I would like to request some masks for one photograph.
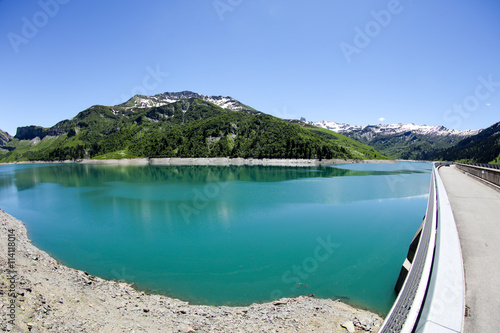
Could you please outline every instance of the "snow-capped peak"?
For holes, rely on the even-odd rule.
[[[325,128],[341,134],[355,132],[371,132],[375,134],[384,134],[391,135],[411,132],[415,134],[447,136],[448,135],[469,136],[477,134],[480,130],[469,130],[463,131],[451,129],[451,130],[443,126],[415,125],[414,123],[404,124],[399,123],[397,124],[384,124],[360,126],[351,125],[343,123],[338,123],[324,120],[319,122],[309,122],[309,123],[318,127]]]
[[[184,91],[180,92],[166,92],[152,96],[136,95],[123,104],[125,106],[131,108],[136,108],[157,107],[177,102],[183,100],[195,97],[212,103],[222,108],[234,111],[241,111],[246,109],[243,104],[228,96],[209,96],[203,95],[189,91]]]

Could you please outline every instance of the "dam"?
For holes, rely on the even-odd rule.
[[[400,292],[380,331],[385,332],[449,333],[454,332],[474,333],[479,332],[498,332],[496,318],[500,312],[500,302],[497,297],[500,290],[500,264],[496,257],[500,250],[500,244],[498,240],[500,236],[500,192],[499,181],[500,171],[496,166],[456,164],[452,166],[448,164],[434,163],[427,212],[419,234],[418,246],[410,262],[405,262],[408,273]]]

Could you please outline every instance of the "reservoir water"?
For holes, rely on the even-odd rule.
[[[313,294],[317,297],[336,299],[383,314],[387,313],[395,299],[394,286],[409,245],[425,214],[430,181],[431,164],[426,163],[399,162],[384,164],[351,164],[315,167],[213,166],[109,166],[72,164],[0,165],[0,208],[24,222],[34,244],[68,266],[83,270],[103,278],[133,282],[138,288],[178,298],[196,304],[221,305],[245,305],[285,297]]]

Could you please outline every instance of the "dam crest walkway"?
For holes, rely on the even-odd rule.
[[[434,163],[426,215],[411,244],[397,284],[398,296],[379,333],[487,333],[500,331],[500,260],[498,256],[500,252],[500,169],[495,165],[475,165],[458,163],[452,166],[447,163]]]
[[[454,216],[459,236],[465,272],[465,303],[466,307],[463,333],[484,333],[500,331],[500,231],[500,191],[486,185],[472,176],[459,171],[454,165],[450,167],[440,167],[439,173],[443,181]]]

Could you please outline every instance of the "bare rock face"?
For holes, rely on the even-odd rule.
[[[20,140],[32,140],[36,138],[42,139],[47,136],[59,136],[69,131],[65,126],[69,121],[63,121],[50,128],[45,128],[38,126],[30,126],[18,127],[15,137]]]
[[[11,141],[13,137],[6,132],[0,130],[0,146],[6,145],[7,143]]]
[[[0,210],[0,286],[3,291],[10,291],[0,295],[0,330],[10,332],[279,332],[329,332],[347,321],[346,328],[357,328],[369,332],[376,332],[383,322],[378,315],[349,306],[340,302],[327,299],[317,299],[312,296],[303,296],[295,298],[286,298],[269,303],[255,304],[245,307],[207,306],[191,305],[186,302],[160,295],[149,295],[136,290],[126,283],[115,281],[108,281],[81,271],[64,266],[44,252],[32,245],[26,234],[26,229],[22,222]]]

